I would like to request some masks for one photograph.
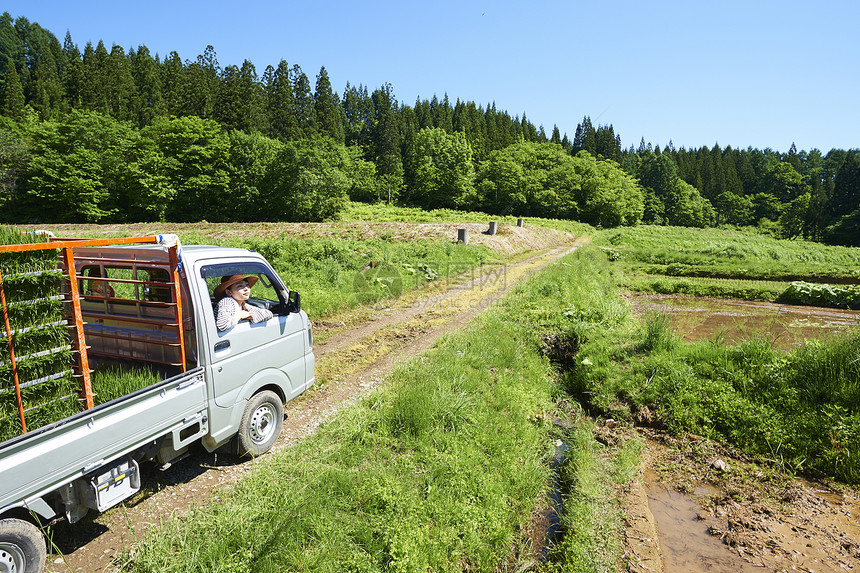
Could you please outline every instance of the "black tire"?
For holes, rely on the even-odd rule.
[[[18,519],[11,518],[9,519],[0,519],[0,573],[41,573],[45,566],[46,560],[46,547],[44,538],[39,528],[29,522]]]
[[[240,423],[238,435],[238,454],[242,456],[254,457],[268,452],[276,441],[282,429],[284,416],[283,404],[279,396],[274,392],[266,390],[253,395],[246,405]]]

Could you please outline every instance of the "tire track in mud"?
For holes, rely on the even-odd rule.
[[[451,281],[448,287],[431,293],[407,293],[401,300],[387,301],[393,306],[379,309],[371,320],[331,332],[314,346],[317,364],[317,385],[285,405],[286,418],[278,441],[272,450],[288,447],[314,432],[319,425],[382,383],[393,368],[429,349],[439,338],[463,328],[474,317],[494,304],[518,283],[589,242],[590,237],[580,237],[572,241],[537,253],[499,268],[491,267]],[[238,480],[256,464],[265,462],[265,456],[256,460],[242,460],[232,456],[207,452],[198,446],[189,456],[161,472],[148,466],[143,473],[142,491],[148,492],[102,514],[96,515],[72,526],[62,521],[53,531],[54,553],[49,553],[46,573],[87,573],[112,571],[116,565],[115,560],[122,552],[131,550],[147,533],[205,503]]]

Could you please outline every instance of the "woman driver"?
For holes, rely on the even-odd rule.
[[[250,288],[259,280],[257,276],[232,275],[222,277],[221,282],[213,291],[217,302],[215,310],[216,326],[219,331],[224,331],[232,328],[242,320],[248,320],[252,323],[258,323],[273,318],[273,313],[266,309],[261,308],[247,302],[250,296]]]

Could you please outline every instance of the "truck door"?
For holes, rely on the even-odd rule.
[[[201,281],[201,292],[209,292],[211,305],[203,310],[208,336],[210,362],[209,367],[214,387],[215,401],[218,406],[231,407],[241,398],[241,390],[248,381],[254,379],[254,385],[258,387],[274,383],[282,388],[287,400],[301,393],[306,387],[305,356],[307,343],[306,326],[301,312],[288,312],[288,293],[277,276],[267,265],[257,261],[246,262],[213,264],[201,266],[197,281]],[[275,315],[271,319],[253,324],[242,320],[234,327],[225,331],[217,331],[214,310],[216,302],[213,292],[224,276],[240,275],[256,277],[247,303],[270,310]]]

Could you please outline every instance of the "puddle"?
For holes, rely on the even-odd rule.
[[[704,512],[694,497],[668,489],[658,484],[654,475],[646,475],[648,504],[656,523],[663,563],[663,573],[696,573],[700,572],[715,573],[753,572],[760,573],[762,569],[747,562],[730,550],[719,538],[708,533],[707,526],[698,516]],[[697,494],[707,494],[714,493],[710,488],[698,488]]]
[[[704,298],[679,295],[643,295],[633,294],[633,305],[636,312],[660,311],[668,313],[675,334],[687,341],[721,338],[729,345],[754,335],[764,336],[773,340],[775,347],[786,350],[799,346],[806,340],[818,338],[830,333],[860,324],[860,311],[726,299]]]

